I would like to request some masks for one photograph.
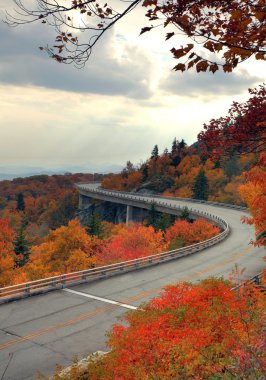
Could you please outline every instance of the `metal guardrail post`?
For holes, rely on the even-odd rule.
[[[26,284],[24,289],[24,293],[27,295],[31,294],[30,293],[30,285],[28,284]]]
[[[225,230],[217,236],[200,243],[196,243],[194,246],[186,247],[177,250],[165,252],[145,257],[141,259],[135,259],[124,262],[93,268],[83,271],[79,271],[43,279],[37,280],[23,284],[13,285],[1,289],[1,296],[6,297],[10,300],[13,298],[20,298],[19,294],[34,294],[41,290],[41,292],[65,286],[66,282],[71,285],[79,283],[80,279],[86,281],[88,277],[96,277],[101,274],[104,276],[110,273],[118,272],[126,270],[130,268],[138,268],[147,264],[155,262],[162,262],[166,259],[185,256],[203,249],[207,246],[211,246],[216,243],[224,239],[229,233],[229,226],[225,221],[206,212],[205,213],[191,208],[190,211],[197,216],[202,215],[208,215],[210,220],[217,220],[220,228]],[[135,197],[130,194],[128,196],[148,204],[156,203],[151,197]],[[156,204],[164,204],[168,206],[167,209],[182,210],[182,207],[177,206],[170,203],[161,201]],[[118,198],[124,194],[119,194],[116,192],[109,192]],[[103,189],[101,192],[104,193]]]
[[[62,274],[64,275],[61,275],[61,280],[62,288],[65,286],[66,282],[66,275]]]
[[[260,278],[257,274],[257,276],[255,276],[254,280],[254,284],[259,285],[260,283]]]

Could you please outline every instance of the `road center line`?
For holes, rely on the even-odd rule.
[[[85,293],[81,292],[66,288],[65,288],[61,290],[75,294],[85,297],[108,303],[112,304],[126,308],[134,310],[138,309],[137,308],[137,307],[112,300],[100,297]]]
[[[115,309],[116,306],[120,306],[112,303],[112,305],[106,306],[89,313],[77,316],[71,320],[67,320],[63,322],[45,327],[45,328],[35,331],[28,335],[15,339],[6,342],[0,345],[0,351],[14,345],[21,343],[25,341],[30,340],[59,329],[65,327],[73,325],[77,323],[88,319],[104,313],[111,310]],[[237,254],[230,258],[216,264],[208,267],[204,270],[202,272],[206,273],[212,269],[222,267],[226,264],[234,261],[250,252],[255,247],[251,246],[242,252]],[[124,302],[130,302],[138,300],[160,291],[164,288],[162,287],[158,287],[129,298],[124,300]],[[176,284],[193,279],[198,277],[198,273],[194,271],[194,273],[186,276],[179,280]],[[84,296],[84,292],[80,294]],[[111,302],[116,302],[115,300]],[[126,304],[124,305],[131,306]]]

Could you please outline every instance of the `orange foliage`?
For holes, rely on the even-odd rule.
[[[113,237],[111,241],[105,243],[100,249],[97,254],[97,258],[100,263],[106,264],[138,258],[161,252],[166,249],[166,244],[163,238],[163,235],[161,231],[156,232],[151,226],[147,227],[140,224],[131,224],[127,226],[122,225],[118,234]]]
[[[14,275],[15,257],[13,242],[15,237],[15,233],[13,229],[9,227],[9,223],[7,219],[0,219],[0,286],[4,286],[8,285],[12,282]]]
[[[30,234],[27,238],[32,243],[39,243],[42,237],[47,234],[50,228],[54,229],[66,224],[73,217],[78,205],[78,192],[74,188],[74,184],[78,182],[86,182],[92,180],[92,174],[80,174],[58,175],[38,175],[25,178],[17,178],[11,181],[0,181],[0,217],[9,219],[11,225],[17,232],[21,225],[21,221],[22,215],[28,224],[26,230],[27,235]],[[24,197],[25,209],[23,212],[18,212],[16,198],[19,193],[22,193]]]
[[[266,231],[266,153],[261,153],[258,164],[250,172],[246,173],[246,175],[248,182],[245,184],[240,186],[239,189],[241,195],[246,202],[248,207],[252,214],[252,218],[245,218],[245,220],[251,224],[255,223],[255,227],[258,235],[265,231]],[[262,243],[266,239],[265,236],[258,240]]]
[[[160,297],[154,299],[146,306],[141,309],[127,314],[125,318],[126,325],[118,325],[113,328],[108,341],[111,351],[97,362],[88,367],[86,371],[90,379],[119,380],[154,379],[166,380],[171,379],[227,379],[231,378],[252,379],[263,377],[266,361],[262,332],[265,331],[265,297],[258,291],[245,289],[239,293],[230,290],[232,284],[221,280],[209,279],[197,284],[183,284],[168,286]]]
[[[168,244],[170,250],[171,249],[178,248],[182,246],[185,246],[200,242],[201,241],[206,240],[216,235],[220,232],[219,228],[209,223],[205,219],[201,218],[195,221],[191,224],[185,220],[177,220],[172,226],[168,228],[165,235],[165,239]]]
[[[96,237],[92,237],[88,235],[77,219],[74,219],[67,224],[69,225],[61,227],[54,231],[51,231],[45,239],[45,242],[32,248],[32,253],[30,257],[30,261],[23,268],[30,280],[47,277],[84,269],[88,269],[95,266],[96,260],[94,253],[100,243],[100,242]]]

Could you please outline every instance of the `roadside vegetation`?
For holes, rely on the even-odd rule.
[[[90,361],[85,366],[73,365],[69,372],[62,373],[60,366],[52,379],[57,380],[139,380],[200,379],[218,380],[241,379],[251,380],[264,378],[266,364],[265,345],[265,315],[266,299],[264,294],[256,288],[249,286],[237,291],[230,290],[233,284],[228,281],[210,278],[197,284],[185,283],[179,283],[166,287],[161,295],[135,311],[130,312],[123,318],[123,322],[114,326],[108,336],[108,343],[110,350],[106,355],[97,357]]]

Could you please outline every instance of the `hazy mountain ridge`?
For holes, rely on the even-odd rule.
[[[0,165],[0,180],[11,180],[18,177],[27,177],[35,175],[40,175],[44,174],[49,175],[57,174],[74,173],[116,173],[120,171],[123,167],[122,165],[109,163],[105,163],[103,164],[86,164],[78,166],[73,166],[51,167],[50,168],[35,166],[31,166],[9,165]]]

